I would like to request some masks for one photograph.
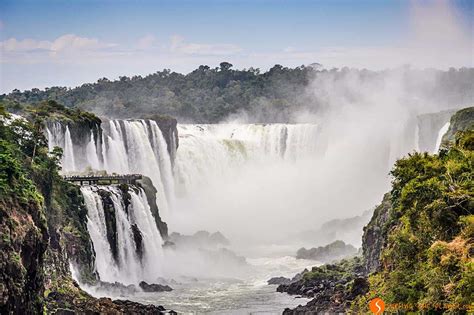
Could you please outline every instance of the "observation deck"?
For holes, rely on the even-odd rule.
[[[142,179],[143,176],[140,174],[127,174],[125,175],[114,175],[100,176],[96,175],[86,176],[64,176],[63,178],[67,181],[83,186],[84,185],[101,185],[124,184],[136,184],[136,181]]]

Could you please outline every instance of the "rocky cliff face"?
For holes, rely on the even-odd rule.
[[[153,185],[151,180],[149,177],[143,176],[143,178],[137,182],[142,187],[145,192],[147,200],[154,218],[156,224],[161,236],[165,241],[168,237],[168,227],[166,223],[161,219],[156,201],[156,197],[157,191]]]
[[[456,132],[470,130],[474,130],[474,107],[468,107],[457,112],[451,117],[450,122],[450,126],[447,132],[443,137],[441,147],[445,149],[452,145],[455,139]]]
[[[391,205],[390,194],[388,193],[384,195],[381,205],[377,206],[369,223],[364,228],[364,233],[362,239],[362,247],[366,270],[367,273],[371,273],[379,270],[380,264],[380,255],[386,242],[387,228],[386,224],[388,222],[391,211]]]
[[[43,304],[41,298],[44,292],[43,281],[44,255],[48,245],[48,233],[46,223],[44,219],[44,210],[41,205],[31,200],[25,202],[11,199],[0,201],[0,208],[0,314],[28,314],[41,313]]]
[[[64,181],[58,174],[58,164],[60,157],[55,153],[49,154],[43,131],[44,119],[57,105],[46,103],[39,113],[31,114],[30,121],[22,120],[9,120],[8,114],[0,109],[0,276],[0,314],[11,314],[72,313],[120,313],[161,314],[165,308],[150,305],[146,306],[128,301],[113,301],[109,299],[96,299],[81,290],[72,277],[69,267],[69,263],[79,266],[81,281],[92,283],[97,280],[93,265],[94,254],[87,229],[87,212],[79,188]]]
[[[474,146],[474,108],[468,108],[457,112],[450,120],[450,131],[444,136],[444,149],[437,154],[413,153],[397,161],[392,172],[393,179],[391,192],[384,195],[382,202],[375,210],[370,222],[364,227],[363,242],[363,255],[358,264],[344,262],[316,267],[303,273],[301,278],[284,283],[278,287],[279,291],[315,297],[307,305],[285,310],[284,314],[316,314],[322,312],[340,312],[367,313],[370,299],[379,297],[391,305],[405,304],[409,309],[393,309],[388,311],[424,311],[463,313],[472,309],[472,252],[474,240],[474,203],[472,195],[472,162]]]
[[[363,264],[363,260],[359,257],[343,260],[333,264],[328,264],[318,267],[313,267],[310,271],[306,270],[296,276],[288,282],[278,286],[277,291],[295,295],[295,294],[313,298],[306,306],[301,305],[294,309],[285,309],[284,314],[317,314],[326,312],[333,313],[340,313],[344,312],[349,308],[352,301],[359,295],[367,293],[369,285],[364,275],[365,269]]]

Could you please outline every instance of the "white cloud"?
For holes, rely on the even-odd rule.
[[[109,48],[116,46],[115,44],[104,43],[94,38],[90,38],[80,37],[73,34],[67,34],[59,37],[51,43],[50,49],[53,55],[63,52],[68,52],[91,51],[97,51]]]
[[[154,35],[150,34],[147,35],[139,39],[137,43],[137,48],[143,50],[144,50],[154,47],[152,46],[156,43],[156,39]]]
[[[242,50],[239,46],[231,44],[216,44],[194,43],[185,42],[184,38],[178,35],[171,36],[171,43],[170,48],[171,52],[192,55],[203,55],[224,56],[233,55],[238,53],[242,51]]]
[[[90,53],[103,51],[115,47],[115,44],[101,42],[98,39],[82,37],[72,34],[65,34],[52,41],[30,39],[18,40],[15,38],[11,38],[4,41],[0,42],[0,49],[5,55],[5,59],[12,61],[14,60],[19,61],[23,58],[46,57],[57,57],[74,54]]]
[[[326,68],[347,66],[360,68],[377,69],[392,68],[407,64],[420,68],[425,68],[429,67],[445,69],[451,67],[474,67],[474,34],[468,25],[464,25],[455,7],[447,1],[423,2],[413,1],[410,10],[410,17],[407,37],[383,46],[343,46],[325,47],[315,50],[307,51],[299,50],[293,47],[288,47],[280,51],[270,52],[263,52],[251,55],[251,59],[255,62],[261,62],[267,65],[278,63],[288,65],[298,65],[316,62],[323,64]]]
[[[0,50],[7,52],[25,52],[41,50],[50,50],[51,42],[47,41],[39,41],[32,39],[18,40],[14,38],[11,38],[4,41],[0,42]]]

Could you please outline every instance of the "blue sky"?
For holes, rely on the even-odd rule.
[[[79,1],[43,1],[1,0],[0,5],[0,45],[1,50],[0,77],[0,92],[7,92],[14,88],[25,89],[55,85],[74,86],[103,77],[116,78],[120,75],[148,74],[166,68],[181,72],[187,72],[202,64],[214,66],[225,60],[240,68],[252,66],[267,69],[276,63],[291,66],[319,62],[328,67],[363,67],[377,69],[397,66],[408,63],[420,67],[472,66],[473,44],[473,0],[450,1],[354,1],[264,0],[242,1],[232,0],[210,1],[123,1]]]

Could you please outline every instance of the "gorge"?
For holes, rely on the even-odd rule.
[[[211,208],[197,196],[205,196],[218,206],[223,194],[222,202],[229,202],[225,195],[229,190],[252,198],[250,204],[262,199],[268,205],[268,196],[252,196],[247,189],[235,185],[235,177],[238,172],[245,182],[261,180],[255,174],[263,174],[277,185],[283,184],[267,172],[277,168],[288,176],[306,179],[301,170],[314,169],[310,162],[317,161],[324,166],[328,145],[327,135],[319,124],[248,124],[230,123],[215,125],[166,123],[175,128],[165,129],[154,120],[106,120],[92,124],[78,124],[59,119],[46,122],[44,130],[50,152],[56,146],[63,148],[62,163],[62,174],[119,174],[138,173],[148,176],[134,185],[84,186],[80,189],[87,212],[87,230],[95,254],[92,260],[97,280],[92,281],[82,274],[83,266],[72,266],[74,276],[85,290],[95,295],[124,296],[145,303],[159,303],[181,311],[196,309],[211,311],[223,307],[229,310],[236,301],[228,295],[235,284],[250,294],[241,298],[252,300],[255,294],[262,294],[283,308],[301,302],[277,295],[259,284],[273,276],[290,275],[315,263],[302,260],[298,262],[280,261],[274,257],[265,259],[265,255],[288,255],[284,249],[265,251],[266,237],[250,237],[261,242],[253,247],[245,243],[246,238],[231,227],[240,219],[227,212],[232,223],[228,225],[221,219],[216,220],[219,226],[207,220],[218,214],[218,207]],[[241,261],[210,246],[205,253],[187,249],[182,251],[162,246],[168,238],[168,229],[189,232],[202,227],[207,229],[220,228],[239,240],[230,247],[248,257]],[[103,282],[137,287],[143,281],[150,283],[170,283],[176,293],[142,293],[136,290],[119,292],[92,284],[99,279]],[[204,305],[186,304],[190,289],[199,291],[218,290],[231,301],[222,305],[207,295]],[[446,124],[441,120],[442,125],[439,132],[427,131],[418,124],[413,132],[414,146],[419,146],[416,132],[427,138],[431,132],[431,146],[440,147]],[[184,277],[214,277],[196,285]],[[239,278],[222,285],[219,279],[237,274]],[[201,267],[189,269],[185,260],[192,260]],[[270,194],[288,187],[267,188]],[[278,240],[273,233],[268,233],[270,239]],[[242,211],[239,215],[246,219],[249,215]],[[220,263],[213,261],[212,255],[217,255]],[[269,307],[266,302],[255,309]],[[256,218],[256,226],[265,225]],[[256,207],[249,204],[245,208],[252,210]],[[214,263],[214,272],[207,271]],[[388,165],[389,161],[381,161],[381,165]],[[316,181],[314,177],[308,177],[307,181]],[[181,299],[183,304],[177,304],[176,299]],[[180,279],[174,285],[171,279]],[[209,246],[200,244],[201,250]],[[290,189],[296,188],[293,180]],[[398,146],[392,143],[388,149]],[[272,212],[279,210],[272,206]],[[359,247],[356,237],[354,244]],[[187,226],[183,221],[192,223]]]
[[[378,126],[358,126],[350,121],[344,124],[342,133],[327,116],[309,122],[260,124],[231,120],[216,124],[181,124],[171,117],[158,116],[139,119],[108,119],[78,110],[65,108],[51,100],[2,120],[3,137],[16,146],[6,145],[8,156],[21,156],[25,175],[14,180],[30,179],[34,186],[21,193],[15,191],[4,203],[9,224],[5,231],[13,231],[24,200],[14,201],[19,196],[38,202],[36,218],[33,229],[44,230],[43,252],[38,252],[38,264],[45,273],[37,275],[36,283],[47,283],[41,293],[50,312],[73,309],[77,311],[113,309],[140,312],[166,312],[165,308],[184,313],[201,312],[218,314],[222,312],[239,314],[256,311],[278,313],[289,307],[298,310],[325,309],[344,311],[353,301],[363,304],[366,270],[380,271],[379,257],[386,240],[377,233],[387,221],[386,200],[372,212],[366,213],[389,188],[388,173],[397,159],[414,150],[443,152],[452,146],[457,133],[472,129],[472,108],[406,118],[403,124],[386,124],[384,133],[373,135]],[[340,239],[349,244],[351,249],[362,246],[367,265],[357,256],[354,261],[331,264],[331,257],[323,258],[328,264],[320,268],[320,262],[293,257],[298,247],[321,247]],[[85,183],[80,187],[67,182],[67,176],[114,176],[140,173],[141,178],[129,183]],[[8,240],[22,238],[10,232],[4,236],[6,255],[22,266],[37,268],[20,255],[24,251]],[[326,299],[341,293],[349,302],[335,306],[317,297],[314,289],[331,269],[337,270],[323,284]],[[299,298],[277,292],[275,284],[267,285],[266,281],[273,277],[283,277],[287,283],[277,290],[303,296]],[[33,309],[39,305],[15,302],[10,310]],[[334,291],[325,285],[354,286],[354,291]],[[377,150],[368,155],[364,152],[375,146]],[[365,189],[357,189],[362,177]],[[31,192],[38,191],[42,197],[32,197]],[[8,276],[3,283],[15,283]],[[105,297],[135,301],[109,300]],[[308,309],[298,305],[308,302]],[[22,241],[29,246],[27,237]]]
[[[474,314],[474,0],[367,1],[301,0],[0,0],[0,314],[173,315]]]

